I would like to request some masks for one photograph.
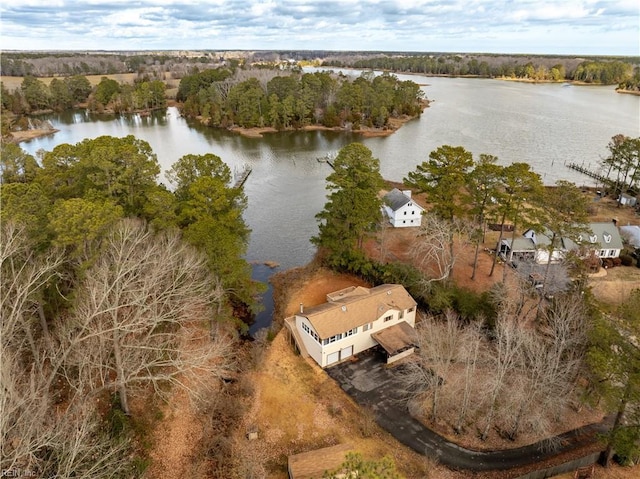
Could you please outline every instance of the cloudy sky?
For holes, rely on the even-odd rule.
[[[178,49],[245,50],[298,49],[448,52],[538,53],[600,55],[640,55],[640,1],[636,0],[209,0],[15,0],[0,2],[0,38],[3,50],[135,50]]]

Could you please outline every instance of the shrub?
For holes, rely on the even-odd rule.
[[[620,258],[621,264],[624,266],[632,266],[634,262],[633,258],[631,256],[627,255],[621,255]]]

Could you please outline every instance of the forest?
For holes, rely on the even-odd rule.
[[[185,155],[167,172],[172,191],[158,184],[160,166],[148,143],[130,136],[122,138],[101,137],[74,144],[62,144],[36,159],[12,143],[2,144],[1,222],[1,285],[0,376],[4,392],[0,400],[2,470],[36,471],[41,477],[137,477],[146,467],[141,441],[145,441],[146,410],[173,390],[182,389],[205,407],[214,409],[222,378],[237,373],[237,345],[262,286],[251,280],[249,264],[244,260],[249,231],[242,217],[247,201],[241,189],[232,186],[230,168],[216,155]]]
[[[327,66],[362,68],[414,73],[429,75],[464,76],[475,76],[489,78],[510,78],[537,81],[574,81],[598,84],[619,84],[634,77],[638,71],[637,63],[614,59],[605,60],[595,59],[578,61],[552,57],[542,57],[534,59],[514,57],[505,59],[490,57],[479,59],[474,56],[453,54],[449,55],[381,56],[347,61],[333,60],[322,63]]]
[[[386,128],[390,117],[419,116],[424,106],[423,94],[416,82],[399,80],[395,75],[387,74],[376,76],[372,73],[364,74],[354,80],[329,72],[277,75],[269,79],[262,77],[253,77],[241,82],[233,81],[230,70],[218,70],[208,70],[184,77],[180,83],[176,100],[184,102],[183,114],[193,117],[200,117],[211,126],[222,127],[236,125],[246,128],[269,126],[278,129],[299,128],[309,125],[358,129],[362,126],[381,128]]]

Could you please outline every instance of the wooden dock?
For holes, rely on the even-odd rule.
[[[332,162],[334,161],[337,156],[337,153],[330,153],[332,152],[328,153],[323,157],[319,157],[318,156],[317,161],[321,163],[327,163],[331,168],[335,170],[335,168]]]
[[[604,185],[613,185],[614,183],[612,180],[604,176],[581,165],[574,163],[570,163],[566,165],[567,167],[599,181]]]
[[[251,173],[252,169],[250,165],[245,164],[242,169],[242,170],[234,172],[234,183],[233,188],[241,188],[244,184]]]

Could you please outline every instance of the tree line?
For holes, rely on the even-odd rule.
[[[74,75],[63,78],[53,78],[48,85],[33,76],[27,76],[23,79],[20,89],[11,92],[2,86],[2,108],[17,115],[23,115],[52,110],[59,111],[69,110],[81,104],[86,104],[90,111],[100,112],[110,110],[116,113],[124,113],[142,110],[149,110],[165,108],[167,104],[165,91],[167,85],[162,81],[157,79],[153,80],[147,77],[142,77],[136,80],[133,85],[124,82],[120,83],[105,76],[94,88],[84,75]]]
[[[177,99],[184,102],[183,113],[191,117],[201,117],[207,124],[217,127],[239,126],[244,128],[261,127],[272,127],[278,129],[299,128],[309,125],[355,129],[366,127],[386,128],[390,118],[419,115],[424,107],[423,94],[418,85],[410,81],[400,81],[396,76],[386,73],[382,75],[364,74],[352,81],[344,75],[336,75],[331,72],[297,73],[278,75],[262,82],[260,78],[252,77],[243,81],[233,81],[233,71],[224,68],[215,70],[208,70],[184,77],[180,83]]]
[[[312,240],[319,248],[319,260],[336,270],[352,272],[375,284],[394,282],[403,283],[429,316],[418,329],[421,340],[418,358],[405,369],[406,393],[414,411],[421,411],[434,422],[440,422],[444,411],[454,433],[476,429],[484,440],[494,431],[511,440],[526,432],[547,438],[550,425],[559,422],[562,412],[578,403],[580,394],[616,413],[617,420],[606,440],[608,460],[616,450],[622,462],[638,458],[640,383],[638,379],[640,348],[628,334],[637,333],[638,289],[612,314],[605,316],[590,299],[586,278],[586,264],[576,255],[569,255],[561,265],[574,280],[571,286],[554,287],[548,262],[541,291],[516,269],[503,268],[502,281],[480,296],[457,287],[451,278],[457,255],[453,242],[475,249],[472,278],[476,277],[478,253],[488,221],[500,224],[500,235],[489,274],[493,276],[506,221],[513,225],[512,242],[517,231],[532,228],[549,236],[548,253],[551,258],[560,238],[576,238],[587,230],[587,199],[573,183],[560,181],[552,188],[544,188],[540,176],[524,163],[500,166],[495,156],[483,154],[476,160],[465,148],[442,145],[403,180],[406,186],[425,194],[430,207],[414,236],[410,264],[385,260],[385,238],[388,222],[382,217],[380,190],[383,184],[378,161],[364,145],[354,143],[341,149],[333,164],[334,170],[327,178],[328,197],[324,208],[317,216],[319,232]],[[364,246],[369,241],[377,241],[382,260],[370,259]],[[618,142],[615,136],[610,147],[614,156]],[[547,290],[553,292],[553,300],[545,300]]]
[[[605,60],[596,59],[583,61],[573,68],[569,68],[561,59],[549,66],[550,59],[543,58],[525,63],[510,58],[506,60],[489,61],[471,56],[454,55],[418,55],[406,56],[402,55],[359,58],[325,61],[323,65],[329,67],[347,67],[402,72],[418,73],[428,75],[473,76],[492,78],[504,77],[540,81],[578,81],[597,84],[619,84],[631,78],[638,70],[638,66],[626,61],[609,59]]]

